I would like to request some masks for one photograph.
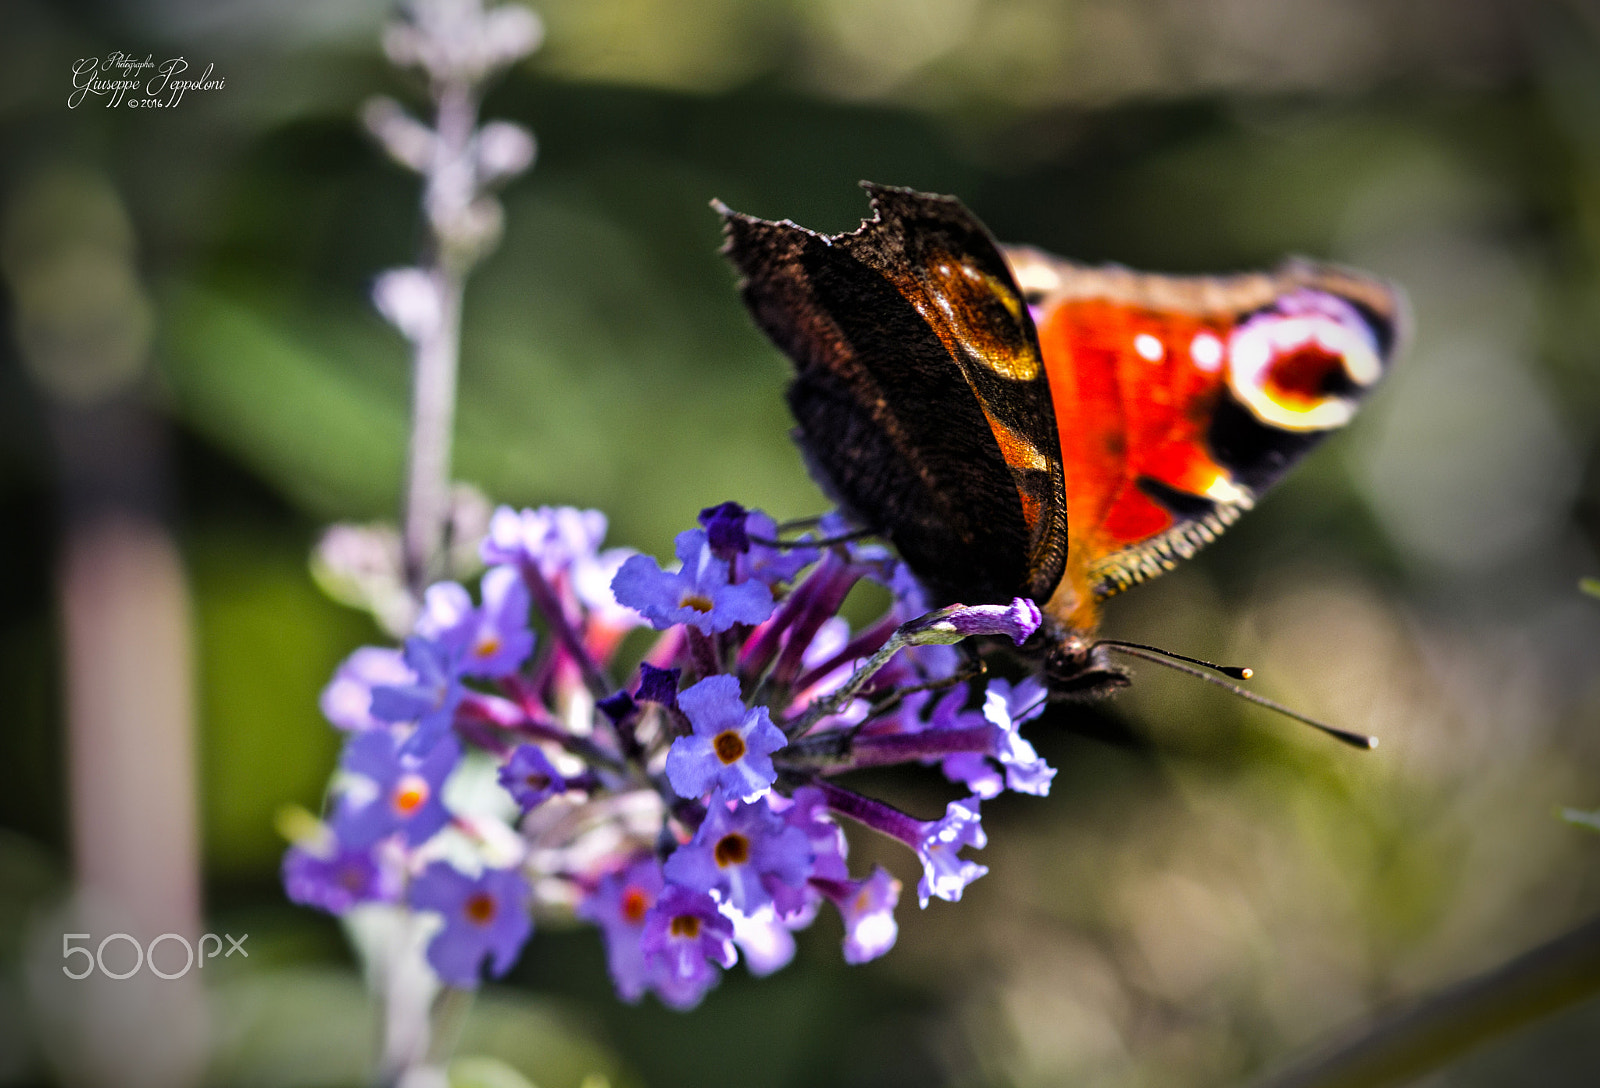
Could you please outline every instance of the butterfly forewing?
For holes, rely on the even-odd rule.
[[[877,215],[855,232],[833,236],[724,211],[727,253],[743,275],[742,293],[757,322],[796,365],[789,396],[802,446],[825,487],[862,523],[887,535],[936,598],[948,601],[1003,601],[1020,594],[1046,600],[1061,578],[1066,556],[1066,505],[1053,410],[1034,328],[1008,266],[984,228],[955,199],[867,185]]]

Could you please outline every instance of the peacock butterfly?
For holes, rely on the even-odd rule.
[[[1002,247],[956,198],[864,183],[875,214],[855,231],[831,236],[734,212],[721,204],[726,255],[742,275],[740,290],[753,318],[796,367],[788,393],[800,445],[819,483],[853,520],[888,538],[939,603],[989,603],[1027,595],[1040,605],[1045,622],[1022,651],[1038,662],[1054,696],[1101,696],[1129,682],[1095,636],[1104,599],[1168,569],[1216,537],[1324,436],[1346,424],[1394,358],[1406,314],[1399,289],[1380,280],[1326,264],[1292,261],[1274,272],[1212,277],[1179,277],[1080,265],[1028,247]]]

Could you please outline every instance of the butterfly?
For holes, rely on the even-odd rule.
[[[715,207],[724,218],[724,254],[741,274],[740,292],[756,323],[795,365],[788,396],[799,444],[818,483],[853,521],[887,538],[938,603],[980,604],[1030,597],[1042,608],[1043,624],[1021,651],[1037,663],[1053,697],[1103,696],[1129,682],[1096,635],[1105,598],[1173,567],[1216,537],[1326,435],[1344,426],[1389,367],[1405,330],[1405,299],[1394,285],[1341,267],[1295,260],[1270,273],[1187,278],[1081,265],[1028,247],[1000,246],[958,199],[864,182],[875,215],[855,231],[828,235]]]

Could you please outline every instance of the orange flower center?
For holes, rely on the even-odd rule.
[[[648,896],[643,889],[630,884],[621,895],[621,916],[631,925],[640,925],[651,904]]]
[[[474,650],[475,655],[479,657],[487,657],[492,655],[500,649],[502,643],[497,635],[486,634],[475,643]]]
[[[719,867],[725,868],[731,865],[742,865],[749,861],[750,855],[750,843],[747,837],[737,832],[731,832],[719,839],[714,848],[714,859]]]
[[[396,784],[392,797],[393,806],[400,815],[408,817],[412,815],[428,800],[431,791],[427,781],[418,775],[410,774],[401,777]]]
[[[697,938],[701,927],[701,920],[698,915],[688,914],[674,916],[670,924],[670,932],[673,937],[692,939]]]
[[[531,772],[525,776],[524,781],[529,788],[535,791],[541,791],[550,787],[552,779],[549,776],[538,772]]]
[[[720,732],[713,740],[713,748],[720,761],[725,765],[730,765],[744,756],[747,750],[743,737],[736,731],[731,729]]]
[[[714,604],[710,598],[702,594],[690,593],[684,595],[680,600],[680,607],[689,607],[700,613],[707,613],[713,610]]]
[[[485,892],[476,892],[466,900],[463,909],[465,915],[470,922],[477,925],[485,925],[492,921],[496,914],[497,908],[494,898]]]

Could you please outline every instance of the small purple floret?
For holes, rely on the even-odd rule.
[[[353,848],[362,848],[398,832],[407,844],[415,846],[430,838],[451,820],[441,798],[443,783],[461,758],[460,745],[449,736],[420,756],[411,754],[388,730],[373,730],[353,736],[340,762],[344,770],[369,781],[345,789],[336,803],[331,823],[338,840]]]
[[[879,865],[868,878],[858,881],[851,881],[838,887],[839,894],[831,896],[839,910],[845,926],[844,960],[851,965],[865,963],[886,953],[892,948],[897,938],[898,928],[894,913],[901,890],[901,882]]]
[[[614,724],[631,720],[639,713],[639,707],[636,701],[628,692],[620,690],[595,702],[596,707]]]
[[[534,745],[525,744],[517,747],[499,770],[498,779],[525,813],[552,797],[566,792],[572,785],[556,768],[540,748]]]
[[[1044,684],[1031,676],[1013,688],[1004,680],[991,681],[987,692],[983,711],[985,718],[1000,730],[994,755],[1004,768],[1006,785],[1014,791],[1040,796],[1048,795],[1051,783],[1057,772],[1042,759],[1032,745],[1020,735],[1019,725],[1042,712],[1046,699]]]
[[[392,723],[415,722],[416,727],[406,746],[409,752],[420,754],[428,750],[449,732],[455,710],[464,693],[453,657],[446,643],[415,635],[405,641],[404,659],[415,679],[409,683],[374,687],[371,702],[371,717]]]
[[[698,521],[705,530],[711,550],[719,559],[730,560],[750,550],[750,541],[746,529],[747,510],[737,502],[725,502],[716,506],[703,509],[699,512]]]
[[[734,927],[734,941],[742,955],[747,970],[753,977],[764,977],[777,971],[793,960],[797,946],[792,930],[778,918],[769,906],[750,916],[724,906],[724,913],[729,914]]]
[[[340,915],[360,902],[391,901],[398,896],[398,883],[394,875],[378,864],[370,850],[358,850],[331,843],[330,852],[320,853],[301,845],[294,845],[286,852],[282,865],[282,877],[289,900],[317,908]]]
[[[652,856],[635,861],[621,872],[609,874],[600,881],[595,890],[578,904],[576,914],[600,927],[605,941],[609,971],[619,996],[630,1003],[638,1001],[655,980],[641,945],[646,918],[665,887],[660,862]]]
[[[768,790],[777,777],[770,754],[786,745],[786,737],[772,722],[766,706],[747,708],[741,700],[738,681],[729,675],[711,676],[678,694],[678,704],[693,725],[693,735],[675,739],[666,759],[666,772],[675,792],[687,799],[695,799],[714,789],[727,798],[755,799]]]
[[[839,880],[849,878],[845,860],[847,841],[841,828],[829,815],[825,794],[817,787],[803,786],[794,791],[786,806],[779,806],[777,795],[768,794],[768,805],[781,813],[786,823],[805,834],[813,856],[810,876]]]
[[[466,590],[454,582],[437,583],[427,589],[423,613],[417,624],[417,634],[440,642],[463,675],[494,678],[508,675],[516,670],[533,650],[534,638],[528,626],[530,601],[528,590],[514,566],[495,566],[482,577],[482,607],[474,607]]]
[[[809,545],[778,547],[751,539],[749,548],[740,561],[742,569],[748,578],[761,581],[770,586],[793,580],[799,572],[817,560],[821,553],[819,549]],[[777,540],[778,525],[770,516],[759,510],[751,510],[745,520],[746,537],[764,540]]]
[[[965,845],[980,850],[987,842],[981,824],[977,797],[949,802],[945,818],[925,826],[923,837],[917,850],[924,867],[924,875],[918,886],[919,903],[925,909],[930,897],[936,897],[949,901],[958,901],[967,885],[988,872],[986,866],[958,857],[958,851]]]
[[[426,959],[445,983],[459,987],[476,987],[486,960],[490,976],[500,977],[513,965],[532,930],[529,908],[530,890],[526,880],[515,869],[486,869],[476,878],[469,877],[443,862],[434,862],[413,881],[409,898],[413,908],[435,911],[443,915],[445,926],[429,943]]]
[[[385,721],[371,714],[374,687],[412,684],[416,678],[398,649],[367,646],[357,649],[339,666],[333,678],[322,691],[319,704],[324,715],[335,727],[350,731],[361,731],[385,725]]]
[[[729,562],[716,556],[704,530],[689,530],[677,535],[676,553],[683,564],[678,572],[664,572],[654,558],[642,555],[632,556],[622,564],[611,586],[618,602],[642,613],[657,630],[684,623],[706,634],[719,633],[739,624],[756,625],[768,618],[774,605],[770,588],[758,581],[731,583]]]
[[[717,967],[731,967],[737,958],[732,944],[733,923],[720,912],[714,899],[707,893],[669,884],[647,916],[641,937],[641,946],[648,966],[661,972],[660,994],[665,1002],[678,1008],[691,1008],[718,979]]]
[[[654,702],[667,706],[676,706],[681,669],[662,669],[645,662],[640,664],[640,682],[634,697],[641,702]]]
[[[749,916],[773,902],[773,888],[782,885],[798,890],[809,876],[813,857],[806,833],[789,825],[763,801],[733,806],[714,802],[691,842],[677,849],[665,862],[664,871],[669,883],[717,894],[720,901]]]
[[[999,635],[1008,637],[1018,646],[1031,637],[1042,621],[1042,615],[1037,604],[1028,598],[1017,597],[1008,605],[981,605],[960,607],[951,611],[945,620],[962,636]]]
[[[607,531],[607,518],[598,510],[582,510],[572,507],[544,507],[518,511],[503,505],[492,514],[487,535],[480,548],[481,557],[488,565],[533,563],[546,578],[553,578],[576,563],[594,558]]]

